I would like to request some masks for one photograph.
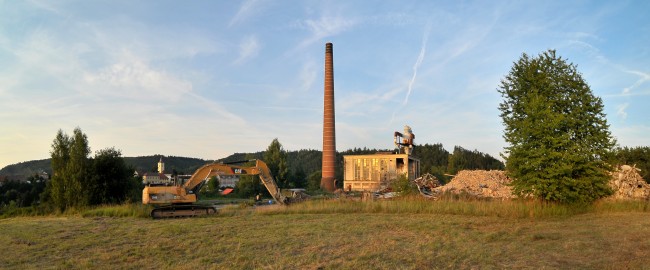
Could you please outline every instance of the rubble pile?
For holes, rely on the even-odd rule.
[[[464,192],[471,195],[479,197],[506,198],[512,198],[516,197],[512,193],[512,188],[508,185],[511,181],[506,175],[504,171],[494,170],[489,171],[481,170],[464,170],[457,173],[455,177],[451,179],[451,181],[445,185],[434,189],[438,192],[449,192],[459,194]]]
[[[435,188],[442,186],[438,179],[434,176],[428,173],[427,173],[416,179],[414,181],[419,191],[423,196],[428,197],[433,197],[435,194]]]
[[[650,185],[639,174],[640,169],[639,169],[634,166],[622,165],[617,170],[612,173],[612,177],[609,183],[609,185],[615,193],[611,197],[615,199],[650,199]]]

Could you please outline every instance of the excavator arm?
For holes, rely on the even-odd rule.
[[[202,214],[204,209],[207,214],[214,213],[213,209],[203,206],[193,205],[198,201],[197,194],[200,188],[207,180],[213,176],[230,175],[256,175],[260,177],[261,181],[277,203],[284,205],[290,202],[289,198],[283,195],[272,176],[268,167],[262,160],[255,160],[255,166],[243,166],[219,163],[213,163],[205,165],[196,170],[189,180],[184,184],[180,186],[146,186],[143,190],[143,204],[149,204],[161,206],[161,209],[154,209],[151,216],[158,217],[172,217],[181,215],[175,215],[170,212],[177,212],[182,208],[185,213],[190,213],[195,216],[198,210]]]
[[[205,165],[197,170],[183,186],[187,191],[195,190],[204,183],[213,176],[232,175],[255,175],[259,176],[261,181],[277,203],[281,204],[285,204],[288,202],[286,197],[281,193],[279,188],[274,180],[266,163],[260,160],[249,160],[244,162],[255,161],[255,166],[241,166],[219,163],[214,163]]]

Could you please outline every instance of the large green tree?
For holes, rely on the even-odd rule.
[[[71,138],[61,130],[59,130],[52,144],[51,157],[52,174],[51,179],[48,183],[46,190],[48,195],[44,199],[49,202],[57,209],[61,211],[65,210],[66,206],[65,192],[66,188],[66,169],[70,159],[70,154]]]
[[[513,179],[513,191],[519,195],[532,195],[545,200],[571,203],[578,202],[591,202],[612,192],[607,187],[609,167],[605,161],[615,144],[610,132],[603,109],[603,101],[594,95],[575,65],[556,55],[556,51],[548,50],[533,58],[523,54],[502,81],[498,90],[504,99],[499,107],[505,128],[504,137],[509,146],[505,147],[506,170]]]
[[[131,189],[137,188],[137,183],[133,176],[133,170],[127,166],[119,151],[112,147],[97,151],[92,162],[92,176],[88,185],[89,195],[90,195],[89,204],[94,205],[100,204],[121,203],[127,199],[127,195]]]
[[[267,164],[272,175],[275,179],[280,188],[294,187],[288,181],[288,175],[287,152],[283,148],[280,142],[275,138],[268,147],[264,153],[263,161]]]
[[[70,159],[66,167],[66,173],[65,177],[66,181],[65,198],[67,207],[73,207],[84,206],[89,204],[92,196],[91,192],[90,174],[91,164],[89,156],[91,152],[88,143],[87,135],[83,133],[79,127],[74,129],[70,148]]]

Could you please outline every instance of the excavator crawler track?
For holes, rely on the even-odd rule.
[[[150,214],[152,218],[156,219],[169,218],[178,218],[193,217],[210,215],[218,213],[214,207],[210,206],[200,205],[171,205],[173,206],[168,206],[156,208],[152,210]]]

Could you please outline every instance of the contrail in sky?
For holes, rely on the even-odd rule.
[[[430,31],[431,25],[430,21],[426,27],[423,35],[422,46],[417,60],[413,67],[413,75],[408,85],[408,89],[407,94],[404,100],[403,105],[406,105],[408,102],[408,100],[412,91],[412,87],[417,75],[417,71],[419,68],[422,62],[425,55],[426,49],[426,45],[428,40],[428,36]]]

